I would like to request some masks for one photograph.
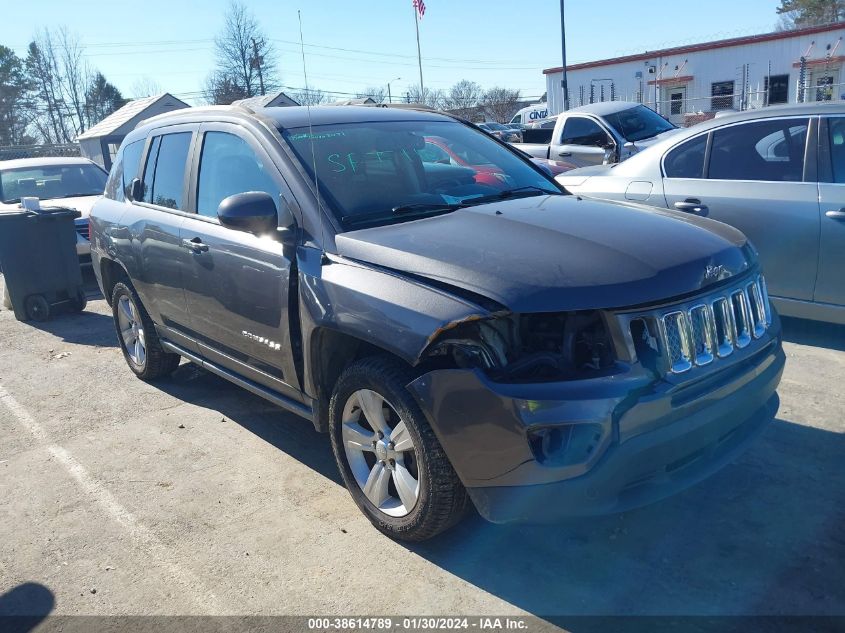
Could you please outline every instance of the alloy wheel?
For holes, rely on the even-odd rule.
[[[341,431],[345,454],[354,478],[368,500],[378,509],[389,516],[400,517],[408,515],[416,505],[420,490],[420,477],[416,447],[406,425],[394,408],[384,397],[372,390],[362,389],[351,394],[344,406]]]
[[[131,361],[139,367],[143,367],[146,361],[146,347],[144,329],[137,309],[130,297],[125,295],[120,297],[118,304],[118,323],[121,336],[127,353]]]

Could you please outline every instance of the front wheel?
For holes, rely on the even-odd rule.
[[[342,477],[355,502],[376,528],[392,538],[409,541],[420,541],[433,537],[459,521],[467,507],[467,494],[424,415],[405,386],[414,378],[401,363],[389,358],[373,357],[356,362],[342,373],[333,392],[329,409],[332,447]]]

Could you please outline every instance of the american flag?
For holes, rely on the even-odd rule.
[[[413,0],[413,7],[418,11],[420,19],[423,17],[426,9],[426,4],[425,6],[424,0]]]

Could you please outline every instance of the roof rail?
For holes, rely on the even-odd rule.
[[[164,119],[170,119],[181,115],[188,116],[196,114],[200,114],[218,112],[236,112],[238,111],[251,114],[255,111],[243,105],[237,105],[220,105],[198,106],[180,109],[162,113],[143,120],[138,123],[136,127],[141,127],[149,123]]]

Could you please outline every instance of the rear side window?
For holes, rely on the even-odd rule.
[[[144,201],[160,206],[175,209],[184,209],[183,197],[185,173],[192,134],[190,131],[181,133],[167,134],[155,138],[151,147],[145,170],[144,181]]]
[[[709,179],[787,182],[799,182],[803,179],[804,159],[808,126],[808,119],[784,119],[780,120],[756,121],[723,128],[714,132],[708,174]]]
[[[561,144],[566,144],[586,146],[602,147],[608,143],[608,135],[598,124],[589,119],[581,117],[570,117],[565,123],[562,135]]]
[[[221,132],[209,132],[205,134],[200,164],[197,200],[197,211],[201,216],[216,217],[219,204],[227,197],[240,193],[255,191],[261,191],[270,194],[276,202],[279,198],[280,190],[268,172],[267,167],[244,139],[232,134]]]
[[[703,173],[707,140],[707,133],[698,137],[686,142],[675,148],[668,153],[664,162],[664,169],[667,178],[703,178]]]

